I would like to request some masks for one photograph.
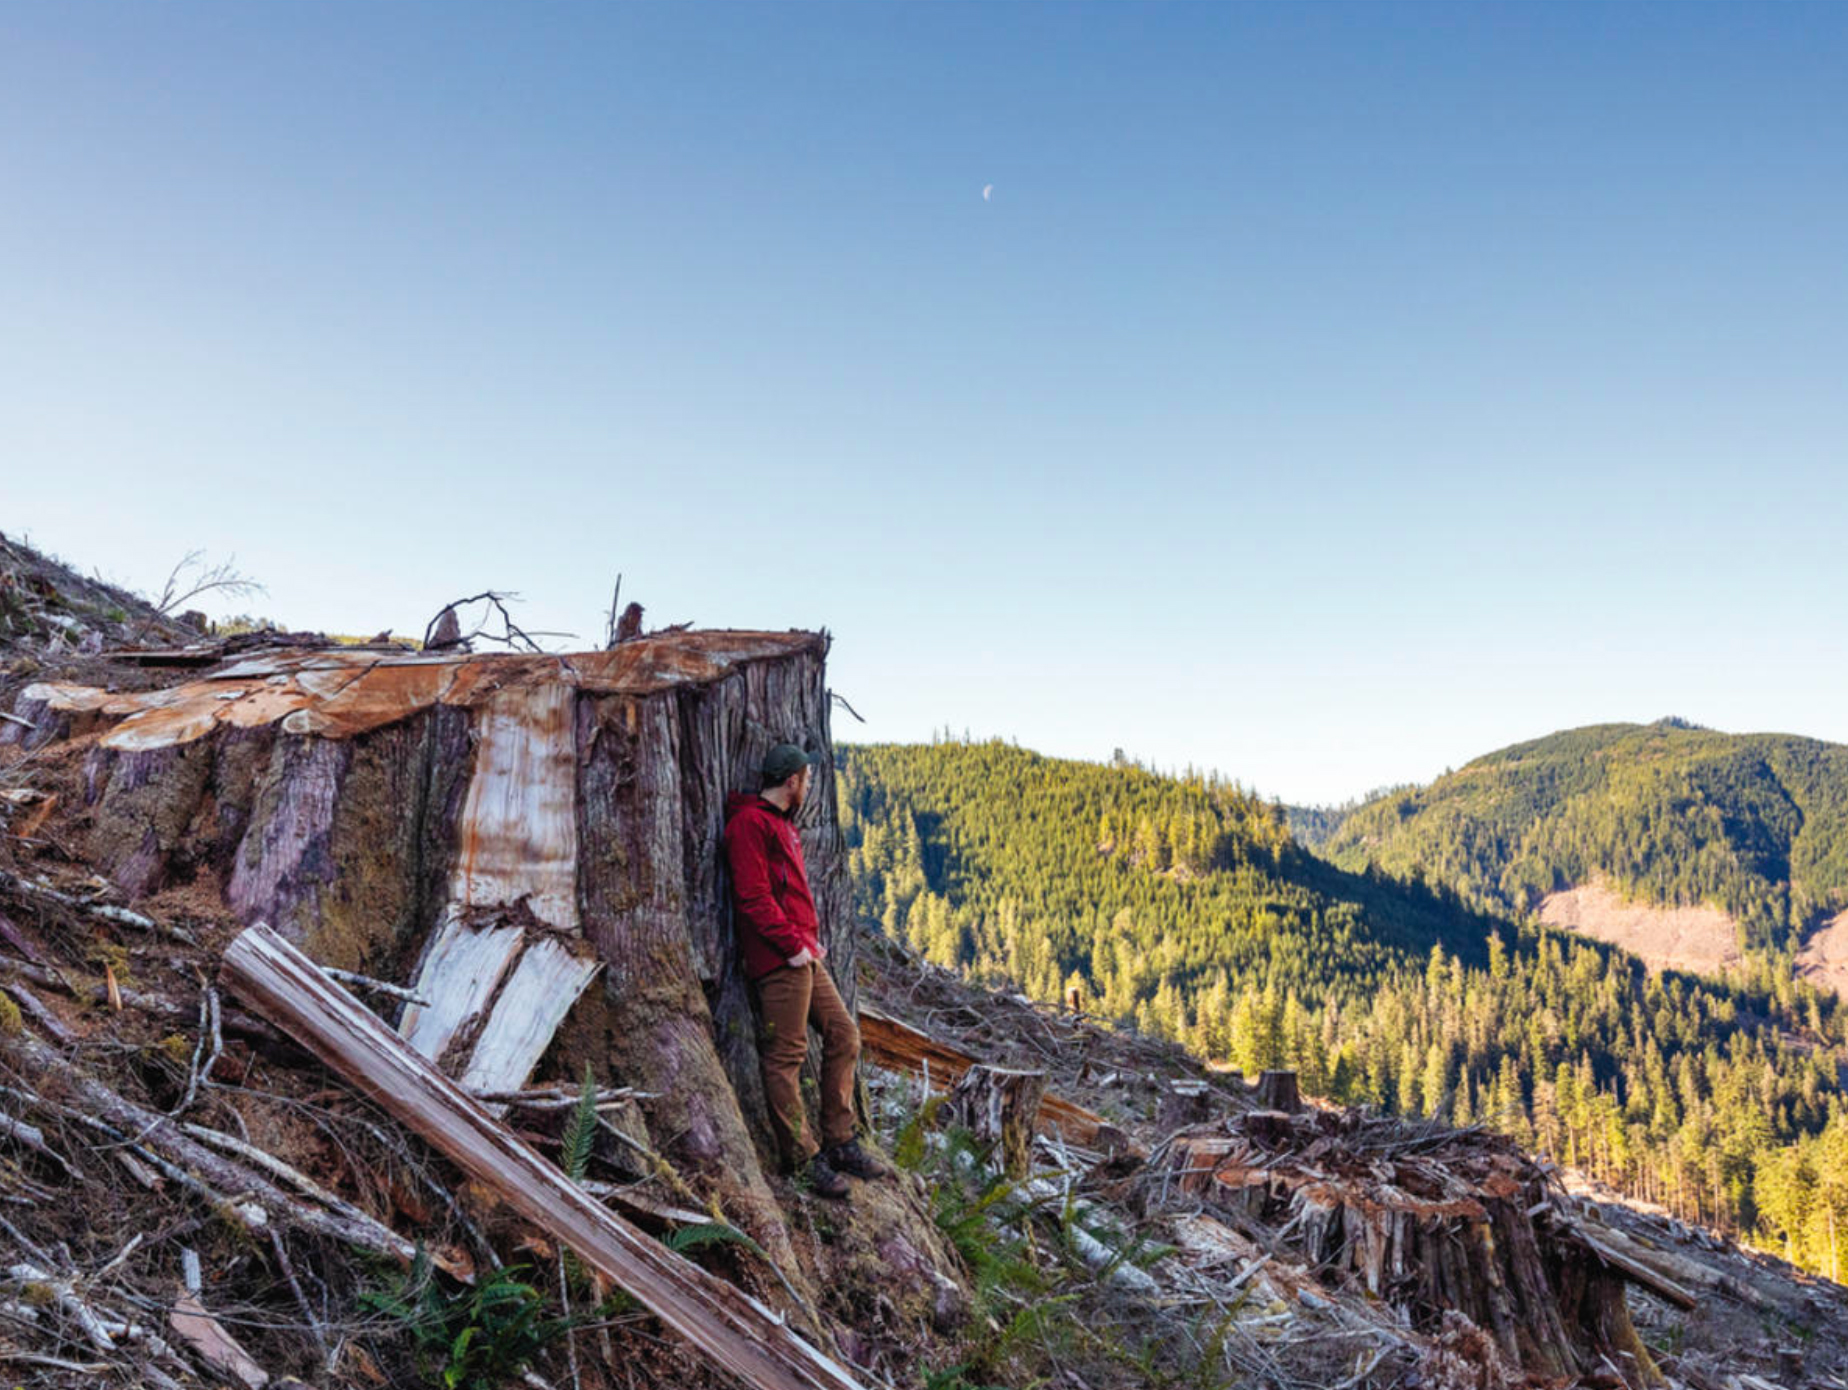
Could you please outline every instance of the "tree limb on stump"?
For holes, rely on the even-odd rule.
[[[474,1098],[435,1068],[267,925],[258,922],[235,938],[225,952],[223,968],[228,984],[397,1118],[503,1197],[508,1204],[634,1295],[642,1304],[692,1344],[711,1364],[762,1390],[860,1390],[860,1382],[841,1366],[802,1340],[783,1320],[748,1295],[662,1246],[610,1212],[495,1120]]]

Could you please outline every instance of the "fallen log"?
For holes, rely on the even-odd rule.
[[[0,985],[15,1001],[25,1013],[31,1016],[40,1028],[62,1045],[69,1046],[76,1042],[75,1036],[55,1013],[21,984],[10,981]]]
[[[978,1060],[954,1046],[876,1010],[862,1007],[858,1014],[863,1056],[873,1064],[895,1072],[921,1078],[927,1074],[933,1090],[947,1093]],[[1100,1116],[1048,1091],[1041,1096],[1037,1114],[1038,1129],[1058,1132],[1070,1143],[1088,1147],[1102,1147],[1098,1142],[1100,1129],[1115,1130]],[[1131,1151],[1142,1155],[1146,1152],[1132,1142]]]
[[[1595,1236],[1583,1227],[1574,1225],[1566,1228],[1568,1236],[1582,1245],[1599,1260],[1623,1274],[1626,1278],[1685,1310],[1691,1310],[1697,1306],[1698,1299],[1689,1290],[1619,1247],[1621,1241]]]
[[[225,952],[223,970],[228,985],[365,1093],[591,1266],[618,1283],[716,1366],[763,1390],[847,1390],[860,1384],[848,1371],[801,1339],[784,1321],[754,1299],[644,1235],[600,1204],[501,1125],[483,1106],[316,968],[315,963],[260,922],[237,936]]]

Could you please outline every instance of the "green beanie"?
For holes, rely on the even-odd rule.
[[[778,785],[797,773],[805,766],[820,764],[821,757],[819,753],[809,754],[793,743],[780,743],[769,749],[761,768],[765,788]]]

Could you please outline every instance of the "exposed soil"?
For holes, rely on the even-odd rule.
[[[1804,944],[1797,957],[1798,976],[1821,988],[1833,991],[1843,997],[1848,997],[1848,910],[1827,920]]]
[[[1541,904],[1538,915],[1543,922],[1568,928],[1638,955],[1653,970],[1671,969],[1712,975],[1742,963],[1735,923],[1727,913],[1705,904],[1693,907],[1663,907],[1625,900],[1605,882],[1595,882],[1548,895]],[[1843,958],[1844,978],[1848,978],[1848,933],[1838,948]]]

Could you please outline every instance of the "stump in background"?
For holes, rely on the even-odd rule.
[[[943,1109],[943,1118],[966,1127],[980,1143],[993,1146],[1004,1172],[1019,1178],[1030,1168],[1033,1139],[1046,1080],[1045,1072],[1004,1069],[976,1063],[968,1068],[954,1086]]]
[[[1297,1074],[1294,1070],[1267,1070],[1261,1074],[1257,1087],[1257,1101],[1260,1108],[1291,1114],[1300,1113],[1303,1108]]]
[[[1241,1115],[1224,1125],[1177,1133],[1145,1182],[1145,1201],[1158,1206],[1169,1189],[1226,1208],[1276,1232],[1275,1242],[1320,1278],[1352,1280],[1371,1295],[1403,1309],[1413,1327],[1434,1332],[1448,1315],[1461,1314],[1491,1337],[1509,1362],[1543,1377],[1566,1377],[1597,1368],[1601,1357],[1634,1363],[1637,1384],[1658,1384],[1659,1377],[1629,1320],[1622,1281],[1649,1279],[1648,1273],[1573,1227],[1569,1215],[1555,1208],[1545,1173],[1504,1138],[1475,1130],[1420,1132],[1394,1120],[1365,1118],[1353,1112],[1263,1110]]]

